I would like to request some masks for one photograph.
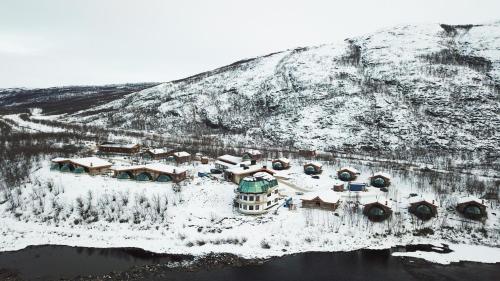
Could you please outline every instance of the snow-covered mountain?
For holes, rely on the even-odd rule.
[[[229,140],[260,144],[312,147],[325,150],[353,148],[374,149],[420,148],[481,149],[494,150],[500,147],[500,41],[500,21],[488,24],[455,26],[434,24],[414,26],[410,25],[387,29],[365,36],[345,40],[341,43],[294,49],[240,61],[224,67],[140,91],[103,105],[71,115],[68,119],[125,128],[138,129],[173,135],[193,135],[218,134]]]

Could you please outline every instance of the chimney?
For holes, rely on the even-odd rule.
[[[386,207],[388,205],[388,201],[386,199],[385,203]]]
[[[435,201],[433,200],[432,200],[432,201],[433,206]]]

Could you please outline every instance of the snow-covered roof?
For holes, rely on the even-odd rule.
[[[224,162],[235,164],[241,163],[243,161],[241,157],[230,155],[226,154],[226,155],[219,156],[217,159]]]
[[[483,200],[476,197],[461,197],[463,198],[459,198],[457,203],[460,204],[470,202],[474,202],[485,205],[484,204]]]
[[[71,160],[68,158],[65,158],[57,157],[53,159],[50,161],[55,162],[63,162]]]
[[[274,161],[278,161],[289,164],[290,162],[290,160],[286,158],[277,158],[279,159],[275,159]]]
[[[388,199],[380,198],[382,199],[368,198],[362,198],[360,201],[360,202],[362,205],[366,205],[376,203],[378,202],[379,204],[384,205],[390,208],[391,208],[392,204],[392,201]]]
[[[374,173],[372,177],[375,177],[380,176],[386,178],[390,180],[391,178],[392,177],[388,174],[383,172],[376,172],[378,173]]]
[[[162,173],[175,174],[180,174],[186,171],[186,169],[168,165],[160,163],[150,163],[152,164],[141,165],[123,166],[113,167],[113,170],[118,171],[125,171],[141,169],[146,169]]]
[[[341,168],[337,171],[341,171],[346,170],[356,174],[359,173],[357,169],[350,167],[343,167]]]
[[[231,164],[220,160],[216,160],[215,163],[215,165],[221,165],[227,167],[235,167],[238,165],[234,164]]]
[[[258,150],[250,149],[251,150],[247,150],[243,153],[246,154],[255,155],[259,155],[262,153]]]
[[[243,179],[246,181],[256,181],[262,179],[269,181],[273,180],[276,178],[270,174],[266,172],[257,172],[252,176],[248,176]]]
[[[316,198],[317,197],[324,202],[329,203],[337,203],[340,199],[340,195],[330,190],[326,190],[328,191],[309,192],[305,194],[300,198],[303,200],[312,200]]]
[[[179,157],[188,157],[192,154],[187,153],[189,152],[182,151],[181,152],[177,152],[173,153],[174,156]]]
[[[321,168],[323,165],[321,163],[317,162],[308,162],[304,165],[306,166],[311,165]]]
[[[426,197],[412,197],[407,201],[411,204],[425,201],[426,202],[430,204],[432,204],[436,205],[436,200]]]
[[[253,165],[251,166],[247,166],[248,168],[246,169],[242,167],[236,166],[229,169],[227,171],[237,175],[242,174],[257,172],[262,170],[265,169],[271,173],[275,173],[266,168],[262,168],[264,167],[257,165]]]
[[[137,144],[128,144],[112,143],[108,143],[99,145],[101,147],[107,147],[124,148],[133,148],[139,145]]]
[[[85,158],[70,159],[71,162],[78,165],[86,167],[91,167],[95,168],[104,167],[109,167],[113,164],[105,160],[101,159],[97,157],[87,157]]]
[[[161,148],[157,148],[155,149],[148,149],[147,151],[153,154],[162,154],[170,152],[166,149]]]

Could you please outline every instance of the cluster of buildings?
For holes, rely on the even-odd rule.
[[[234,206],[242,214],[264,214],[279,203],[278,181],[275,175],[276,171],[289,169],[291,165],[290,160],[285,158],[272,159],[270,168],[262,164],[262,153],[257,150],[247,150],[240,156],[227,155],[218,156],[214,163],[215,169],[211,169],[211,173],[221,173],[223,178],[236,184]],[[356,181],[361,172],[351,167],[342,167],[336,171],[338,181],[331,190],[316,192],[309,192],[301,197],[302,208],[315,208],[334,211],[341,205],[341,198],[355,198],[363,207],[362,213],[373,221],[378,222],[389,218],[393,212],[390,200],[366,199],[359,196],[351,197],[352,193],[365,192],[368,185],[386,192],[391,183],[391,176],[382,172],[375,173],[369,177],[368,183]],[[111,173],[115,178],[142,181],[172,182],[177,183],[187,179],[187,169],[158,162],[154,162],[140,165],[122,166],[114,166],[106,160],[96,157],[84,158],[58,158],[52,159],[52,168],[63,172],[86,173],[93,175]],[[177,151],[165,149],[143,149],[137,144],[120,144],[107,142],[98,146],[98,154],[140,155],[144,160],[169,161],[179,164],[192,161],[191,154],[183,151]],[[434,200],[414,197],[410,199],[408,211],[420,219],[428,220],[437,215],[437,206]],[[472,198],[466,198],[457,203],[456,210],[465,217],[478,220],[486,217],[486,207],[483,201]],[[311,161],[303,165],[303,172],[314,177],[322,173],[322,163]],[[196,159],[203,164],[208,164],[208,158],[197,155]],[[311,151],[303,151],[302,154],[312,157]]]

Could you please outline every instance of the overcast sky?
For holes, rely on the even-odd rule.
[[[381,28],[408,23],[481,23],[500,19],[500,0],[348,0],[339,1],[293,0],[201,0],[197,1],[123,0],[0,0],[0,87],[42,87],[66,85],[99,84],[151,81],[167,81],[187,76],[228,64],[237,60],[301,46],[307,46],[339,41],[349,37],[369,33]]]

